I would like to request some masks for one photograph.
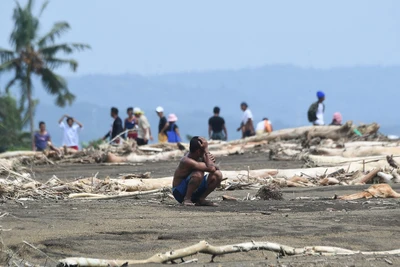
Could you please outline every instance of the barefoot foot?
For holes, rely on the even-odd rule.
[[[219,206],[218,204],[207,200],[200,200],[195,204],[198,206],[211,206],[215,207]]]
[[[185,206],[194,206],[195,205],[192,201],[188,199],[189,200],[184,200],[182,204]]]

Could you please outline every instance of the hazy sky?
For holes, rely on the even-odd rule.
[[[291,64],[300,66],[322,68],[341,66],[370,65],[400,65],[400,0],[333,0],[329,1],[313,0],[272,1],[266,0],[196,0],[158,0],[52,0],[43,16],[42,31],[47,31],[55,21],[67,20],[73,28],[62,40],[84,42],[91,44],[94,50],[74,55],[81,62],[77,74],[104,73],[135,73],[148,74],[200,70],[233,69],[271,64]],[[8,47],[8,37],[12,27],[11,19],[14,0],[0,0],[0,47]],[[40,6],[43,1],[36,0],[36,8]]]

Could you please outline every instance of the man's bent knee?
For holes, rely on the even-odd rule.
[[[194,183],[199,184],[201,183],[204,176],[204,173],[203,172],[195,171],[197,172],[193,172],[190,176],[190,183]]]

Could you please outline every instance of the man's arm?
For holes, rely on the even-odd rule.
[[[225,135],[226,141],[228,139],[228,135],[226,126],[224,123],[223,128],[223,130]]]
[[[83,128],[83,124],[78,121],[75,119],[72,120],[81,128]]]
[[[69,117],[67,116],[69,115],[65,114],[59,119],[58,123],[61,124],[65,118]]]
[[[103,138],[103,140],[106,140],[109,136],[110,138],[111,132],[112,131],[109,131]]]
[[[188,158],[186,158],[184,162],[185,165],[191,169],[204,172],[209,172],[211,173],[216,171],[217,170],[216,166],[213,165],[215,164],[210,164],[209,166],[204,162],[198,162],[192,159]]]
[[[242,121],[238,129],[237,130],[237,131],[241,131],[244,125]]]
[[[209,139],[211,139],[212,128],[210,124],[209,123],[208,131]]]
[[[246,123],[246,127],[248,130],[249,128],[252,133],[256,132],[254,130],[254,126],[253,122],[251,118],[249,118]]]
[[[178,127],[176,127],[175,130],[176,133],[179,138],[181,139],[180,132]]]
[[[166,122],[166,123],[163,128],[162,127],[161,133],[165,133],[165,132],[168,128],[170,124],[168,123],[170,122]]]

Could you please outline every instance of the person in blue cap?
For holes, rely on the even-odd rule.
[[[321,91],[318,91],[317,94],[318,101],[310,105],[308,112],[308,118],[309,122],[313,123],[313,125],[324,125],[324,116],[325,106],[323,102],[324,102],[325,98],[325,93]]]

